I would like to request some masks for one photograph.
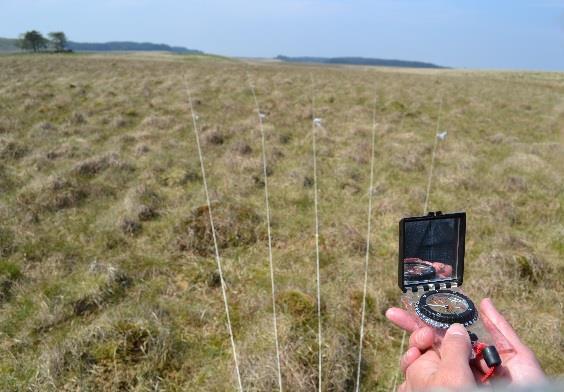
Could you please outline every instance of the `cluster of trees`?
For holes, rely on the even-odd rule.
[[[66,52],[70,51],[67,47],[68,41],[64,32],[50,32],[47,39],[39,32],[35,30],[28,31],[20,35],[17,44],[20,49],[36,52],[44,50],[52,50],[56,52]]]

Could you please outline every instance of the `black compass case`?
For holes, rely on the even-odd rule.
[[[466,212],[460,212],[444,214],[439,211],[432,212],[425,216],[403,218],[399,224],[399,245],[398,284],[403,292],[416,291],[418,287],[424,286],[427,290],[431,289],[448,288],[461,285],[463,281],[466,225]]]

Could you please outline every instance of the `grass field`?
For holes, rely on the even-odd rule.
[[[441,130],[448,130],[448,138],[438,146],[429,209],[468,212],[465,290],[475,300],[489,295],[509,319],[551,376],[564,373],[562,336],[564,260],[564,74],[419,70],[253,63],[202,56],[144,55],[17,55],[0,57],[0,390],[172,390],[225,391],[237,387],[234,370],[186,90],[189,85],[202,129],[202,145],[245,390],[275,390],[277,378],[272,326],[260,135],[249,79],[253,81],[265,119],[275,271],[284,387],[289,391],[312,391],[317,386],[317,332],[311,138],[312,77],[316,103],[315,116],[323,119],[324,129],[318,133],[318,157],[324,390],[349,391],[354,385],[362,292],[373,102],[376,97],[377,126],[373,223],[362,383],[363,390],[388,391],[396,371],[401,332],[384,319],[385,308],[399,304],[400,291],[397,286],[397,223],[401,217],[422,213],[440,97],[444,97]]]

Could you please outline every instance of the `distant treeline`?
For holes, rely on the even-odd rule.
[[[37,52],[48,51],[53,51],[58,53],[71,51],[67,46],[68,40],[64,32],[60,31],[56,32],[50,32],[48,35],[49,38],[44,37],[38,30],[32,30],[21,34],[19,39],[15,40],[14,45],[21,50]]]
[[[146,42],[140,43],[127,41],[99,43],[81,43],[68,40],[64,32],[51,32],[45,37],[38,30],[32,30],[21,34],[18,39],[0,38],[0,52],[15,52],[19,51],[44,52],[83,52],[88,51],[95,52],[118,51],[160,51],[187,54],[205,54],[202,51],[164,44],[157,44]]]
[[[120,42],[92,43],[81,43],[69,41],[67,46],[74,51],[163,51],[179,53],[199,54],[203,54],[202,51],[175,46],[171,46],[164,44],[155,44],[146,42],[142,43],[126,41]]]
[[[278,60],[287,62],[308,63],[334,64],[351,65],[362,65],[377,66],[398,67],[421,68],[433,68],[440,69],[445,67],[430,63],[415,61],[394,60],[358,57],[337,57],[333,58],[315,57],[291,57],[280,55],[275,58]]]

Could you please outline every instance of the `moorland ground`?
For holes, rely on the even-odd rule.
[[[389,390],[396,373],[401,331],[387,323],[383,314],[387,307],[399,304],[400,291],[397,286],[397,225],[400,218],[422,212],[441,95],[444,100],[440,130],[448,130],[447,139],[438,145],[429,210],[468,212],[464,290],[474,299],[491,296],[551,375],[562,374],[562,321],[564,264],[563,181],[564,73],[484,72],[317,66],[246,62],[212,57],[135,54],[130,55],[13,55],[0,57],[0,382],[1,390],[229,390],[236,386],[233,365],[186,90],[190,87],[201,127],[202,145],[245,390],[276,390],[277,382],[272,325],[260,134],[249,80],[255,85],[265,124],[283,380],[286,391],[314,391],[317,381],[317,336],[311,126],[311,99],[315,94],[315,116],[323,119],[324,128],[318,131],[319,206],[324,390],[349,391],[354,382],[358,343],[368,196],[374,197],[362,385],[364,390]],[[373,101],[377,119],[375,185],[368,193]]]

